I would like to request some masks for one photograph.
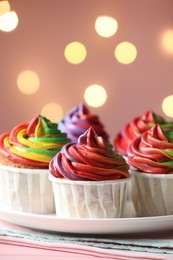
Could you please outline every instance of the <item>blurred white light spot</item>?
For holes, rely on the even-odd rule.
[[[79,42],[72,42],[66,46],[64,53],[65,57],[67,61],[74,64],[78,64],[84,61],[86,57],[87,53],[85,46],[81,43]]]
[[[53,102],[51,102],[47,104],[42,108],[41,113],[42,115],[46,117],[53,122],[56,122],[56,124],[58,120],[59,121],[63,116],[63,111],[62,106],[57,103]]]
[[[106,102],[107,96],[106,90],[104,89],[105,88],[99,85],[95,84],[93,85],[92,85],[86,88],[85,92],[84,93],[84,98],[87,104],[93,107],[99,107],[101,106]]]
[[[168,30],[163,34],[162,41],[162,45],[164,50],[169,54],[173,54],[173,30]]]
[[[22,93],[27,95],[31,95],[37,92],[38,88],[39,90],[40,83],[38,75],[33,71],[29,70],[25,70],[25,71],[20,72],[17,78],[17,85],[19,89]]]
[[[0,16],[1,16],[6,13],[10,11],[10,6],[8,1],[0,1]]]
[[[115,49],[115,52],[114,53],[116,58],[120,63],[127,64],[131,63],[136,59],[137,53],[136,47],[132,44],[128,42],[124,42],[120,43]]]
[[[7,32],[14,30],[17,27],[18,23],[18,18],[17,14],[13,11],[9,11],[11,12],[8,12],[4,14],[1,16],[0,17],[0,30]]]
[[[107,16],[101,16],[97,18],[95,22],[95,27],[96,31],[100,36],[105,37],[109,37],[113,36],[116,32],[118,28],[118,24],[116,20],[114,18]]]
[[[170,117],[173,117],[173,95],[169,95],[171,96],[167,96],[166,99],[165,97],[162,103],[162,109],[165,114]]]

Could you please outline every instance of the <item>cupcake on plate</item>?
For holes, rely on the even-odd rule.
[[[152,127],[153,125],[158,124],[168,124],[170,123],[166,122],[164,118],[150,110],[148,111],[147,111],[141,116],[136,117],[133,119],[123,127],[123,128],[115,137],[114,142],[114,146],[118,152],[119,152],[124,156],[126,157],[127,155],[127,150],[129,143],[144,132]]]
[[[91,114],[88,108],[82,103],[79,104],[79,105],[73,108],[58,122],[58,126],[60,130],[66,133],[67,133],[67,135],[73,142],[77,142],[79,136],[83,134],[91,125],[97,134],[101,136],[102,136],[107,142],[109,138],[108,134],[105,129],[98,116],[94,114]]]
[[[49,171],[48,167],[50,161],[53,157],[61,148],[64,144],[70,141],[67,137],[66,134],[57,129],[57,124],[53,123],[45,117],[40,115],[33,118],[31,121],[18,125],[11,130],[0,135],[0,208],[7,210],[14,210],[23,212],[38,213],[51,213],[55,212],[54,200],[52,186],[48,178]]]
[[[172,201],[173,193],[173,127],[168,130],[168,127],[166,130],[158,124],[146,131],[139,137],[130,143],[127,153],[128,155],[128,162],[130,166],[130,173],[132,176],[132,183],[131,181],[132,189],[131,188],[132,195],[132,200],[138,216],[150,216],[169,215],[169,214],[173,215],[173,205]]]
[[[79,137],[77,143],[72,142],[67,144],[54,156],[49,165],[50,172],[49,179],[52,181],[55,199],[56,213],[58,217],[85,218],[110,218],[121,217],[126,201],[126,191],[130,178],[128,171],[129,167],[124,158],[113,150],[113,146],[109,143],[105,142],[103,138],[96,133],[91,126],[84,134]]]

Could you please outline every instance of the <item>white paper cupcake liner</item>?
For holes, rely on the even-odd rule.
[[[135,210],[136,210],[136,215],[139,216],[145,217],[150,216],[173,215],[173,174],[151,174],[139,172],[136,172],[130,171],[131,176],[132,174],[131,189],[131,195]]]
[[[65,179],[60,179],[53,177],[50,173],[49,178],[52,182],[53,186],[55,202],[56,214],[59,217],[82,218],[116,218],[121,217],[125,206],[126,200],[127,183],[129,182],[130,178],[120,180],[112,181],[73,181]]]
[[[131,182],[129,182],[127,188],[127,200],[131,201]],[[128,165],[128,157],[124,155],[123,156],[123,157],[125,160]]]
[[[43,169],[27,169],[11,167],[0,165],[0,208],[7,210],[12,210],[16,211],[32,213],[45,214],[55,213],[54,195],[53,192],[52,185],[48,178],[49,170]]]

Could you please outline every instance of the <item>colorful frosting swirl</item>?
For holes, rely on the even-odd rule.
[[[54,156],[49,165],[49,168],[52,175],[58,178],[66,178],[72,180],[80,180],[84,181],[91,180],[96,181],[111,180],[115,180],[129,177],[128,171],[129,167],[124,158],[119,154],[114,151],[112,145],[105,142],[101,136],[98,136],[91,126],[84,134],[79,137],[77,143],[70,143],[65,145],[58,154]]]
[[[63,145],[70,141],[67,137],[66,134],[57,129],[57,124],[52,122],[43,116],[39,115],[34,118],[30,121],[26,123],[20,124],[13,128],[12,131],[4,133],[0,137],[0,153],[4,156],[15,162],[27,165],[39,167],[48,168],[49,163],[55,154],[60,150]]]
[[[148,130],[131,142],[129,146],[127,151],[128,157],[128,162],[132,170],[137,171],[156,174],[169,173],[173,173],[173,127],[171,131],[166,131],[158,124]]]
[[[118,152],[122,153],[121,154],[126,156],[127,154],[127,150],[129,143],[144,132],[152,127],[153,125],[158,124],[164,124],[166,128],[167,123],[169,127],[169,123],[165,121],[165,119],[159,115],[151,111],[146,111],[142,116],[136,117],[130,122],[127,124],[125,126],[122,130],[122,131],[117,134],[114,140],[114,146]]]
[[[60,130],[66,133],[67,133],[67,135],[73,142],[77,142],[78,137],[84,133],[91,125],[96,132],[96,133],[101,136],[107,141],[108,141],[108,135],[105,130],[103,125],[99,120],[98,116],[90,113],[86,106],[85,105],[81,103],[70,111],[67,114],[63,119],[58,122],[58,126]]]

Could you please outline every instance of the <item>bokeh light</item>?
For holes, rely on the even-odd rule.
[[[101,106],[106,102],[107,98],[107,94],[105,88],[100,85],[95,84],[93,85],[92,85],[86,88],[85,92],[84,93],[84,98],[87,104],[93,107],[99,107]]]
[[[25,71],[20,72],[17,78],[17,85],[19,89],[22,93],[27,95],[31,95],[35,93],[36,93],[40,86],[40,81],[38,75],[33,71],[29,70],[25,70]]]
[[[137,54],[137,50],[135,46],[132,43],[128,42],[124,42],[120,43],[120,44],[116,46],[114,54],[116,58],[118,61],[119,62],[124,64],[128,64],[133,62],[136,58]]]
[[[63,111],[62,106],[55,102],[51,102],[44,105],[44,106],[41,111],[41,114],[46,117],[53,122],[57,123],[57,121],[59,121],[63,116]]]
[[[171,30],[167,30],[163,35],[162,40],[162,44],[163,48],[168,54],[172,54],[173,56],[173,30],[169,29]]]
[[[0,16],[1,16],[6,13],[10,11],[10,5],[8,1],[0,1]]]
[[[8,32],[13,30],[17,27],[18,23],[18,17],[16,13],[17,12],[11,11],[9,12],[8,12],[4,14],[1,16],[0,17],[0,30],[5,31],[3,32]]]
[[[173,117],[173,95],[169,95],[171,96],[167,96],[166,99],[165,97],[162,103],[162,109],[166,116],[167,115],[169,117]]]
[[[68,44],[65,49],[64,54],[67,61],[74,64],[78,64],[83,62],[85,60],[87,53],[85,46],[82,43],[78,42],[72,42]]]
[[[95,29],[98,34],[103,37],[109,37],[113,36],[116,32],[118,28],[118,24],[116,20],[114,18],[107,16],[100,16],[96,19],[95,24]]]

